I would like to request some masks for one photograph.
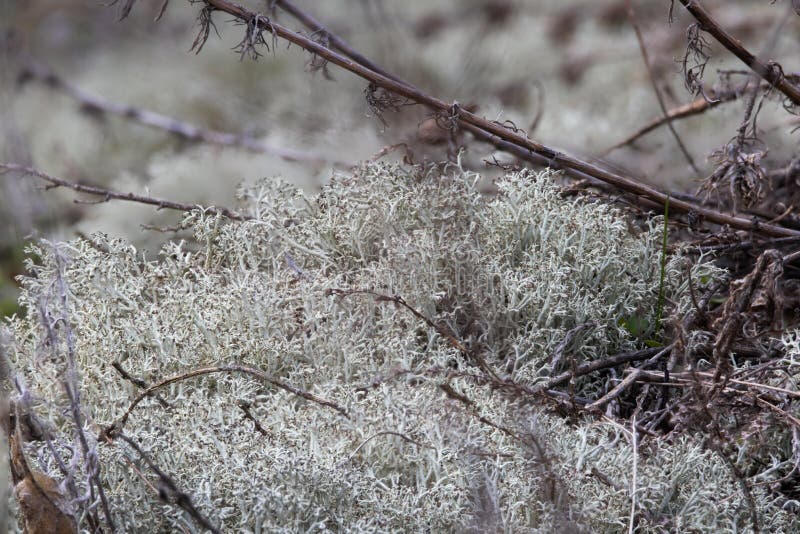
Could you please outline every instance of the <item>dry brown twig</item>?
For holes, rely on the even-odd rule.
[[[737,130],[736,136],[712,153],[710,157],[716,164],[714,172],[703,180],[699,190],[706,191],[706,199],[713,193],[718,197],[726,197],[732,202],[732,210],[735,215],[739,210],[740,202],[747,209],[751,209],[762,201],[772,185],[766,171],[761,162],[768,154],[768,149],[759,138],[757,124],[758,116],[767,96],[774,91],[774,86],[769,85],[761,92],[761,82],[757,74],[748,73],[748,77],[754,82],[751,88],[749,83],[745,84],[741,94],[747,96],[744,116]],[[785,15],[774,22],[762,55],[767,56],[774,50],[785,23],[792,16],[788,10]],[[720,191],[726,191],[725,195],[720,195]],[[726,78],[732,73],[725,73]]]
[[[698,98],[687,104],[673,108],[668,110],[660,116],[655,118],[622,140],[603,151],[601,155],[605,156],[618,149],[631,144],[647,134],[663,126],[681,119],[701,114],[714,107],[724,102],[731,101],[737,98],[737,93],[733,91],[719,93],[712,93],[712,99],[710,100],[703,97]]]
[[[785,388],[767,384],[734,378],[730,378],[725,390],[732,393],[737,393],[747,389],[765,391],[783,395],[789,398],[800,400],[800,391],[796,391]],[[671,385],[676,387],[682,384],[687,386],[692,384],[698,377],[704,379],[702,383],[710,386],[714,377],[714,373],[703,371],[695,371],[693,372],[679,372],[670,374]],[[641,376],[649,381],[658,380],[663,380],[663,373],[655,371],[644,371]],[[742,386],[742,390],[733,386]]]
[[[219,214],[233,220],[251,220],[252,216],[244,215],[223,207],[204,207],[197,205],[176,202],[130,193],[119,192],[93,185],[78,184],[49,174],[31,167],[13,163],[0,163],[0,174],[11,172],[18,172],[24,175],[37,177],[49,183],[48,188],[64,187],[78,192],[85,193],[101,197],[100,203],[113,199],[155,206],[159,209],[167,209],[190,212],[196,209],[201,209],[210,214]]]
[[[159,468],[134,440],[122,433],[118,433],[115,437],[124,441],[135,450],[140,457],[159,478],[158,493],[159,499],[169,504],[175,504],[186,512],[205,529],[215,534],[221,534],[221,531],[210,522],[194,505],[190,495],[180,489],[172,478]]]
[[[631,144],[647,134],[672,122],[704,113],[720,104],[736,100],[744,93],[749,82],[739,86],[721,90],[706,89],[702,92],[709,97],[699,97],[689,103],[669,109],[666,113],[654,118],[622,140],[603,151],[600,156],[605,156],[618,149]],[[759,90],[768,90],[771,86],[766,82],[762,82]],[[795,80],[800,79],[798,74],[794,73],[786,77]],[[796,118],[786,125],[790,126],[797,122]]]
[[[356,51],[346,42],[334,34],[330,34],[324,26],[310,15],[299,8],[289,0],[270,0],[271,9],[279,5],[313,31],[322,31],[327,35],[332,46],[347,56],[384,75],[410,87],[414,88],[412,84],[382,69]],[[540,155],[525,150],[516,145],[487,136],[485,132],[479,129],[467,126],[476,138],[490,143],[501,149],[514,154],[521,159],[531,161],[539,165],[563,168],[567,173],[580,180],[587,180],[595,186],[605,184],[590,176],[574,169],[562,167]],[[721,92],[715,101],[701,99],[690,105],[688,110],[678,109],[670,111],[663,117],[639,135],[642,135],[651,129],[666,124],[671,125],[673,111],[675,112],[675,118],[696,114],[716,105],[721,100],[731,100],[739,96],[738,90],[734,89]],[[649,207],[658,206],[657,202],[639,197],[639,202]],[[662,110],[666,111],[663,101],[660,100]],[[513,133],[520,133],[518,129],[510,128]],[[689,212],[691,216],[696,216],[698,212]],[[642,49],[647,62],[647,51]],[[695,206],[702,202],[694,201]],[[760,224],[754,219],[755,224]],[[634,141],[630,139],[626,142]]]
[[[672,350],[677,342],[673,342],[660,350],[641,365],[633,370],[626,378],[619,382],[615,387],[602,397],[596,400],[586,407],[587,410],[596,410],[603,406],[620,395],[638,380],[647,367],[654,364],[661,358]]]
[[[631,0],[625,0],[627,16],[634,30],[644,63],[657,100],[667,126],[675,140],[677,145],[696,175],[701,173],[684,143],[675,129],[672,118],[670,118],[668,110],[655,76],[641,29],[637,20]]]
[[[563,372],[551,378],[544,384],[535,389],[547,390],[576,378],[624,364],[649,359],[662,351],[662,348],[648,348],[640,350],[618,354],[598,360],[587,362],[578,366],[573,370]]]
[[[397,437],[420,448],[424,448],[435,449],[435,447],[423,444],[416,440],[400,432],[388,430],[384,430],[375,433],[365,439],[352,451],[348,457],[339,464],[341,466],[352,460],[358,452],[363,447],[372,440],[378,437],[386,435],[392,435]]]
[[[291,0],[267,0],[273,11],[275,7],[279,7],[299,21],[310,30],[316,33],[324,34],[327,38],[330,46],[328,47],[337,50],[375,72],[402,83],[406,83],[401,79],[386,71],[376,64],[360,53],[342,38],[331,32],[319,21],[308,13],[304,11]]]
[[[501,379],[478,352],[469,348],[460,340],[456,336],[453,332],[424,315],[406,302],[402,297],[397,295],[391,296],[383,294],[367,289],[328,289],[325,294],[343,297],[354,295],[367,295],[375,298],[376,302],[383,303],[392,303],[403,308],[432,328],[465,357],[475,362],[481,370],[485,372],[498,383],[504,384],[508,382]]]
[[[237,404],[240,409],[242,410],[244,418],[252,422],[255,430],[264,436],[269,438],[270,434],[266,429],[265,430],[256,417],[252,413],[250,410],[251,406],[251,403],[244,400],[240,400]]]
[[[692,390],[698,414],[705,419],[704,426],[707,433],[704,446],[715,452],[723,461],[738,485],[747,505],[750,517],[753,532],[757,534],[760,532],[760,521],[750,485],[735,462],[725,451],[726,435],[716,414],[712,411],[715,407],[712,403],[712,398],[707,395],[699,378],[695,375]],[[719,376],[715,372],[711,391],[713,396],[720,384],[718,380]],[[697,369],[692,369],[690,373],[695,374]]]
[[[282,7],[312,30],[317,31],[323,31],[330,36],[333,47],[348,57],[357,60],[363,65],[398,82],[416,91],[420,91],[405,80],[382,69],[357,52],[347,43],[342,39],[332,34],[310,15],[304,12],[290,1],[273,0],[270,5],[278,5]],[[581,171],[562,166],[550,159],[523,149],[519,145],[495,139],[491,136],[487,136],[485,131],[470,125],[462,125],[477,138],[490,143],[501,149],[512,153],[521,159],[530,161],[543,166],[549,166],[565,169],[568,173],[581,180],[588,179],[597,184],[598,179]],[[666,116],[664,121],[671,126],[671,120],[662,99],[658,99]],[[493,123],[508,129],[515,134],[520,134],[519,129],[492,121]],[[695,170],[697,169],[687,151],[684,151]],[[646,63],[650,72],[646,49],[643,49]],[[452,118],[457,122],[462,110],[461,110]],[[652,200],[639,198],[649,206]],[[695,215],[699,215],[697,210],[691,210]],[[657,87],[656,94],[660,97]],[[638,33],[638,26],[634,25]],[[682,146],[679,137],[678,142]]]
[[[392,303],[403,308],[435,330],[454,348],[466,358],[476,363],[477,367],[484,372],[485,376],[456,374],[452,376],[460,376],[529,398],[541,395],[554,399],[560,397],[564,393],[551,388],[579,377],[627,363],[643,360],[649,360],[636,371],[640,372],[674,348],[674,343],[666,347],[652,348],[614,355],[604,359],[585,363],[571,370],[552,377],[547,382],[530,387],[507,378],[501,378],[477,351],[470,349],[449,330],[423,314],[407,303],[402,297],[385,295],[368,289],[330,289],[327,294],[342,297],[357,295],[365,295],[373,297],[379,303]],[[593,405],[590,400],[581,400],[576,403],[585,406],[590,412],[620,394],[637,379],[639,375],[628,380],[615,391],[614,395],[595,401]],[[388,380],[392,380],[413,372],[407,369],[398,369],[387,377],[376,377],[370,385],[358,388],[359,391],[365,392]],[[425,374],[440,374],[444,369],[429,369]],[[450,396],[454,398],[452,392],[442,389]],[[575,403],[576,399],[571,395],[570,402]]]
[[[220,365],[194,369],[159,381],[142,391],[137,395],[123,414],[103,430],[100,437],[106,439],[115,437],[123,428],[136,406],[145,398],[153,394],[156,390],[171,384],[199,376],[215,373],[239,373],[249,375],[302,398],[320,405],[333,409],[345,417],[349,417],[346,409],[337,403],[320,397],[282,380],[277,379],[258,369],[239,365]]]
[[[209,34],[211,11],[221,11],[253,26],[258,31],[265,31],[300,47],[367,80],[372,84],[398,96],[428,107],[439,113],[452,114],[455,106],[434,97],[406,83],[376,72],[350,57],[345,56],[242,6],[227,0],[204,0],[203,16],[200,33],[197,40],[197,48],[202,46]],[[464,129],[502,149],[510,145],[517,146],[516,154],[525,153],[547,161],[552,166],[573,170],[610,184],[624,192],[644,197],[665,206],[669,195],[656,188],[573,157],[521,135],[461,108],[452,118]],[[787,236],[800,235],[797,231],[778,226],[729,215],[718,211],[672,198],[669,206],[677,211],[691,212],[702,218],[715,223],[776,236]]]
[[[143,380],[131,375],[124,369],[119,361],[112,362],[112,367],[126,380],[130,382],[140,389],[146,389],[150,386]],[[163,408],[168,409],[172,406],[160,395],[154,392],[153,396]]]
[[[721,376],[728,380],[730,346],[741,333],[742,324],[748,319],[754,299],[760,289],[764,294],[763,298],[774,300],[779,297],[777,287],[777,281],[783,274],[783,257],[776,249],[768,249],[760,255],[753,270],[741,280],[732,285],[732,290],[723,307],[722,313],[717,322],[718,330],[714,344],[713,355],[716,367],[715,376],[715,383]],[[782,311],[776,306],[775,312]],[[777,319],[773,316],[772,320],[773,324]]]

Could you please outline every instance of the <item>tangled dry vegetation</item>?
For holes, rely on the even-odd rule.
[[[119,172],[138,150],[152,151],[146,172],[202,174],[218,156],[236,169],[288,161],[287,174],[306,168],[305,179],[263,178],[241,184],[230,207],[204,206],[189,198],[168,199],[48,172],[24,161],[0,163],[5,178],[30,179],[109,205],[122,202],[183,214],[175,227],[147,229],[167,238],[156,255],[100,231],[70,239],[39,239],[29,242],[16,313],[0,329],[0,351],[10,487],[6,523],[10,532],[266,532],[281,531],[548,532],[796,532],[800,527],[800,400],[799,221],[795,215],[800,167],[796,133],[800,78],[774,52],[799,25],[794,2],[762,6],[758,16],[732,17],[736,3],[712,10],[696,0],[668,3],[600,2],[591,6],[541,3],[552,17],[551,42],[567,49],[583,19],[610,26],[626,25],[657,117],[616,135],[603,160],[572,155],[538,140],[548,94],[539,88],[532,122],[525,130],[501,113],[488,120],[477,103],[445,100],[378,63],[291,0],[252,2],[250,8],[224,0],[146,3],[117,1],[119,18],[195,13],[199,30],[191,46],[202,58],[225,24],[239,32],[234,47],[245,69],[303,50],[314,79],[360,82],[362,104],[382,134],[367,134],[362,124],[338,139],[339,150],[297,150],[252,130],[225,128],[225,101],[213,128],[85,90],[60,73],[29,59],[19,65],[18,82],[70,98],[94,119],[136,124],[177,140],[169,152],[152,155],[163,139],[146,137],[122,150]],[[432,39],[450,25],[479,18],[485,31],[507,32],[529,4],[493,0],[453,17],[430,11],[412,25],[418,41]],[[682,123],[738,106],[734,129],[713,124],[707,163]],[[680,36],[682,83],[693,101],[678,105],[662,59]],[[558,72],[564,84],[580,84],[591,55],[565,59]],[[353,165],[347,142],[393,140]],[[688,176],[657,188],[629,168]],[[760,39],[758,56],[733,36],[733,30]],[[737,62],[713,75],[705,67],[718,55]],[[334,167],[333,177],[314,192],[300,188]],[[508,85],[494,96],[513,102],[520,88]],[[414,138],[385,136],[412,123]],[[4,183],[5,201],[27,194]],[[663,132],[663,145],[646,144],[653,132]],[[691,178],[703,178],[695,192],[683,190]],[[36,5],[15,13],[19,25]],[[177,180],[172,193],[189,191]],[[44,134],[33,147],[50,146]]]

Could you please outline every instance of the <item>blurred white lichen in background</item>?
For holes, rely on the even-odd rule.
[[[31,409],[49,425],[69,466],[80,471],[80,449],[72,444],[75,429],[61,385],[65,364],[64,324],[58,327],[58,347],[46,347],[39,311],[57,317],[64,311],[72,329],[87,435],[94,437],[123,414],[139,390],[111,366],[116,361],[129,374],[150,384],[202,366],[247,365],[344,408],[348,416],[242,374],[218,373],[182,380],[160,390],[160,399],[147,398],[132,413],[123,430],[188,494],[201,512],[224,531],[618,531],[628,524],[633,449],[628,430],[602,420],[566,421],[539,402],[489,387],[473,365],[435,330],[403,308],[365,294],[338,295],[334,290],[366,290],[403,300],[424,315],[444,325],[503,375],[529,387],[550,376],[553,350],[577,324],[594,322],[569,348],[579,364],[638,346],[623,324],[631,316],[655,317],[659,284],[661,234],[657,222],[649,229],[635,230],[620,212],[601,204],[562,198],[550,174],[520,173],[500,180],[496,197],[482,197],[474,187],[478,177],[455,167],[403,167],[375,164],[335,178],[316,196],[271,179],[240,189],[240,206],[255,218],[241,223],[195,211],[186,217],[198,244],[169,242],[157,259],[145,259],[131,244],[99,234],[65,243],[34,245],[21,299],[29,313],[8,322],[6,350]],[[735,480],[721,459],[688,436],[670,442],[654,440],[638,450],[640,529],[733,531],[747,522],[747,506]],[[118,527],[125,531],[169,531],[195,527],[178,506],[162,504],[150,486],[158,481],[129,446],[120,440],[96,443],[103,483]],[[690,308],[681,257],[667,262],[666,294],[681,310]],[[771,506],[767,493],[757,488],[752,491],[766,529],[789,531],[790,516]],[[28,442],[28,456],[38,469],[60,478],[57,465],[43,443]],[[596,378],[575,381],[576,396],[602,387]],[[694,280],[714,278],[715,269],[698,263]],[[68,290],[63,301],[56,286],[62,276]],[[260,423],[260,431],[245,415],[243,407]]]

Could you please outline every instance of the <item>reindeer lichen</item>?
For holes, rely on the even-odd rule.
[[[689,436],[670,442],[654,440],[634,450],[629,429],[599,419],[566,422],[537,397],[491,385],[477,361],[512,383],[532,388],[565,368],[642,346],[627,324],[634,317],[653,320],[658,300],[661,262],[659,221],[637,231],[619,211],[602,204],[563,198],[549,174],[519,173],[500,180],[492,197],[478,193],[475,176],[453,167],[408,168],[374,164],[334,179],[317,197],[277,181],[265,180],[240,190],[240,209],[255,218],[242,222],[198,210],[185,215],[196,242],[171,242],[152,260],[121,240],[98,234],[66,243],[41,243],[33,247],[21,299],[28,314],[9,320],[6,351],[15,371],[13,401],[42,420],[77,488],[76,507],[99,507],[96,494],[88,497],[85,455],[78,443],[63,384],[69,351],[76,361],[84,427],[115,522],[120,531],[152,532],[197,529],[195,519],[164,488],[139,451],[117,436],[122,432],[189,497],[199,512],[222,531],[525,531],[620,531],[629,523],[632,457],[638,455],[637,513],[641,530],[738,530],[747,525],[747,505],[723,460]],[[691,308],[682,258],[667,261],[664,288],[674,310]],[[233,372],[212,372],[176,380],[147,396],[122,420],[142,388],[202,367],[238,366],[256,369],[273,381]],[[26,443],[28,462],[51,476],[63,479],[55,457],[43,441]],[[770,504],[766,492],[753,490],[766,529],[790,530],[788,516]],[[602,378],[576,378],[573,394],[593,396],[608,386]],[[698,263],[693,280],[714,278],[714,269]],[[449,335],[467,348],[458,350]]]

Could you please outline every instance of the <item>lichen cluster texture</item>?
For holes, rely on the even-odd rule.
[[[28,313],[5,324],[2,345],[16,373],[13,397],[25,401],[46,424],[76,484],[85,490],[85,465],[63,385],[70,355],[74,358],[84,425],[117,528],[126,532],[198,532],[195,521],[175,504],[158,500],[158,478],[125,441],[99,439],[103,430],[122,416],[141,389],[119,374],[112,363],[149,384],[205,366],[244,365],[341,407],[340,411],[242,373],[218,372],[176,381],[136,405],[122,429],[191,499],[200,512],[224,532],[617,532],[628,528],[634,451],[630,430],[604,418],[565,419],[547,398],[493,385],[479,365],[442,334],[448,331],[503,379],[532,388],[571,366],[643,346],[627,326],[632,317],[655,317],[660,284],[661,226],[638,228],[612,207],[561,195],[550,173],[506,175],[488,195],[477,190],[478,177],[453,166],[411,167],[375,164],[333,178],[319,195],[308,195],[273,178],[239,190],[240,210],[253,218],[236,222],[198,210],[186,214],[184,223],[194,229],[195,242],[169,242],[156,257],[146,257],[126,242],[99,234],[63,243],[42,242],[34,247],[21,299]],[[748,527],[748,505],[724,462],[690,435],[673,440],[651,440],[637,451],[636,500],[640,510],[639,531],[741,531]],[[670,310],[691,309],[685,263],[678,254],[666,263],[666,293]],[[766,531],[791,531],[794,526],[757,486],[752,491]],[[64,477],[45,443],[27,442],[28,462],[59,480]],[[573,379],[573,395],[597,398],[609,387],[602,379]],[[703,263],[691,267],[697,285],[717,274]],[[398,296],[421,316],[397,303]],[[49,320],[56,336],[44,331]]]

